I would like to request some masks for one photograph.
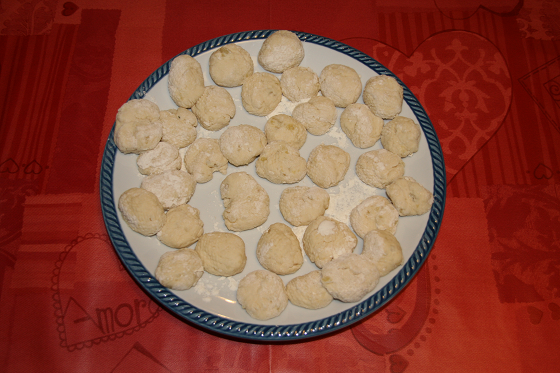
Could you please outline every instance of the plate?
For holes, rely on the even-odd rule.
[[[419,151],[412,156],[405,158],[405,175],[412,177],[434,193],[434,203],[430,212],[420,216],[400,217],[396,235],[403,249],[405,264],[380,279],[378,286],[359,303],[343,303],[335,300],[327,307],[317,310],[304,309],[290,304],[280,316],[266,321],[253,320],[236,301],[236,288],[239,281],[251,271],[262,268],[255,257],[256,245],[260,236],[272,223],[284,221],[278,207],[279,194],[288,185],[276,185],[255,175],[255,162],[243,167],[228,166],[227,174],[244,170],[252,175],[269,193],[271,212],[267,221],[259,228],[239,233],[245,243],[248,260],[244,272],[229,278],[214,276],[205,272],[195,287],[185,291],[171,291],[160,284],[153,275],[159,259],[164,252],[172,250],[159,242],[156,237],[145,237],[132,231],[124,222],[116,209],[118,198],[127,189],[139,186],[143,177],[137,170],[136,155],[125,155],[119,152],[113,140],[113,129],[107,141],[102,161],[100,184],[102,210],[107,230],[116,252],[131,275],[145,291],[163,307],[178,317],[220,335],[248,340],[279,341],[304,339],[327,334],[345,327],[372,314],[397,294],[415,275],[428,256],[440,227],[445,203],[445,170],[441,148],[432,124],[424,109],[408,88],[398,80],[404,88],[404,101],[402,114],[418,122],[423,130]],[[326,134],[321,136],[310,135],[300,153],[306,159],[313,148],[321,143],[338,145],[350,154],[352,161],[346,177],[338,186],[327,189],[331,197],[330,205],[325,214],[348,224],[351,209],[364,199],[372,195],[385,195],[385,191],[365,185],[357,178],[354,169],[358,156],[366,151],[381,148],[380,142],[368,149],[356,149],[340,128],[339,120],[342,109],[338,108],[337,124]],[[372,76],[383,74],[398,78],[375,60],[360,51],[332,39],[296,31],[304,46],[306,56],[300,65],[312,68],[319,75],[325,65],[336,63],[350,66],[358,72],[363,84]],[[229,43],[237,43],[248,51],[254,59],[255,71],[264,71],[257,62],[256,57],[262,43],[274,30],[259,30],[228,35],[205,42],[182,52],[196,58],[203,68],[206,85],[214,84],[208,73],[208,60],[213,50]],[[210,182],[198,185],[189,204],[200,210],[205,232],[228,231],[222,219],[223,206],[218,187],[226,175],[216,173]],[[129,99],[145,98],[156,102],[161,110],[176,108],[168,93],[167,86],[170,60],[160,67],[144,81]],[[241,87],[227,88],[234,100],[237,112],[229,125],[249,124],[263,129],[268,118],[279,113],[290,114],[295,104],[283,98],[277,109],[267,117],[259,117],[248,114],[242,106],[240,97]],[[304,255],[304,265],[294,275],[282,276],[285,285],[290,279],[318,268]],[[218,138],[228,127],[216,132],[205,131],[199,124],[197,128],[198,137]],[[295,227],[294,231],[300,240],[306,227]],[[306,176],[298,185],[313,186],[311,180]],[[362,240],[358,238],[359,242],[355,252],[361,253]]]

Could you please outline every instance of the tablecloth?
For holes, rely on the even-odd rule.
[[[0,371],[8,372],[307,372],[311,371],[332,372],[556,372],[560,364],[560,5],[554,0],[352,0],[343,2],[307,1],[207,1],[5,0],[0,6]],[[317,339],[288,343],[250,343],[217,336],[177,318],[158,306],[132,279],[116,255],[105,228],[100,206],[99,177],[103,150],[118,109],[145,78],[166,61],[194,45],[225,34],[258,29],[284,29],[321,35],[345,43],[375,58],[404,81],[426,109],[439,136],[446,163],[447,199],[442,226],[429,258],[412,282],[380,311],[349,327]]]

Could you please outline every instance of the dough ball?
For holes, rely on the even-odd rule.
[[[234,102],[230,94],[225,88],[216,86],[207,86],[204,91],[203,95],[197,100],[196,104],[192,107],[192,111],[196,116],[202,127],[210,131],[217,131],[225,127],[229,124],[231,119],[235,116],[236,110]]]
[[[335,124],[337,117],[337,113],[336,108],[331,99],[321,96],[317,96],[312,98],[308,101],[297,105],[292,112],[292,116],[297,120],[304,125],[308,132],[317,136],[322,135],[329,131]]]
[[[166,222],[162,228],[157,234],[157,238],[164,244],[173,248],[184,248],[189,246],[196,242],[202,236],[204,232],[203,228],[204,224],[200,218],[199,210],[187,204],[183,204],[169,210],[166,215]]]
[[[245,245],[242,238],[232,233],[226,232],[212,232],[203,234],[199,239],[195,249],[202,260],[204,270],[211,274],[218,276],[232,276],[243,271],[247,258],[245,252]]]
[[[304,275],[293,278],[286,286],[286,292],[291,303],[297,306],[309,309],[319,309],[327,306],[332,302],[333,298],[323,286],[321,282],[321,271],[315,270]]]
[[[331,99],[335,106],[344,108],[351,104],[355,103],[361,95],[362,85],[360,77],[354,69],[344,65],[338,64],[332,64],[325,67],[320,74],[320,86],[322,95]]]
[[[293,67],[284,71],[280,79],[282,91],[283,95],[291,101],[295,102],[311,98],[317,96],[320,89],[320,85],[318,76],[311,68],[307,67],[297,66],[298,67]]]
[[[321,281],[323,285],[334,298],[344,302],[359,302],[364,296],[375,288],[379,280],[380,275],[374,263],[367,257],[352,253],[338,258],[326,264],[321,271]]]
[[[219,141],[221,152],[233,166],[241,166],[251,163],[256,157],[260,155],[267,143],[266,137],[263,131],[251,125],[242,124],[237,126],[231,127],[224,131],[220,137]]]
[[[408,156],[418,151],[421,134],[421,127],[411,119],[404,117],[398,116],[384,125],[381,136],[381,142],[384,148],[402,157]]]
[[[347,225],[332,218],[323,216],[320,216],[309,224],[304,233],[303,240],[303,247],[305,252],[311,261],[315,263],[320,269],[327,263],[336,258],[345,254],[352,253],[357,244],[358,240]]]
[[[146,121],[151,122],[157,122],[160,118],[160,111],[158,105],[151,101],[146,99],[132,99],[123,104],[118,110],[115,123],[115,132],[126,123],[133,123]]]
[[[199,138],[187,148],[184,159],[186,169],[195,179],[199,183],[205,183],[212,180],[214,172],[218,171],[225,175],[227,171],[228,162],[221,152],[219,142],[217,139],[204,138]]]
[[[172,144],[179,148],[184,148],[191,144],[197,138],[197,130],[196,132],[197,121],[196,117],[190,110],[183,108],[179,108],[177,109],[173,109],[162,111],[160,113],[160,117],[162,124],[162,132],[163,134],[161,140],[162,141]]]
[[[261,72],[256,72],[244,80],[241,93],[242,103],[245,110],[251,114],[259,116],[266,116],[276,109],[282,98],[282,92],[280,82],[277,77],[269,73]]]
[[[155,148],[147,151],[139,155],[137,159],[137,166],[140,173],[144,175],[149,175],[156,174],[171,170],[179,170],[182,165],[182,160],[179,153],[179,149],[174,145],[164,142],[159,142]]]
[[[433,203],[433,194],[411,177],[404,176],[396,180],[391,184],[386,187],[386,193],[401,216],[421,215],[429,211]]]
[[[325,189],[336,185],[343,180],[350,165],[350,156],[347,152],[336,146],[332,145],[325,145],[321,144],[312,150],[308,158],[307,165],[307,174],[316,185]]]
[[[143,179],[140,187],[153,193],[158,199],[165,210],[167,210],[187,203],[191,198],[195,191],[196,185],[196,181],[192,175],[185,171],[181,170],[172,170],[161,173],[148,176]]]
[[[277,275],[269,271],[263,270],[256,270],[246,275],[239,283],[237,291],[237,300],[242,307],[252,317],[259,320],[267,320],[279,316],[288,304],[288,297],[282,279]]]
[[[355,166],[356,173],[359,179],[366,184],[378,188],[383,189],[388,185],[398,178],[403,176],[405,171],[405,165],[401,157],[385,149],[379,149],[366,152],[360,155]]]
[[[392,119],[401,113],[403,100],[403,89],[394,77],[383,75],[379,75],[371,78],[366,82],[363,93],[363,101],[371,110],[375,115],[385,119]]]
[[[118,207],[123,219],[132,230],[146,236],[151,236],[157,233],[165,224],[166,218],[163,207],[156,196],[152,193],[144,189],[138,188],[131,188],[124,192],[119,198]]]
[[[380,117],[375,116],[367,106],[363,104],[356,103],[348,105],[340,116],[340,124],[343,131],[356,147],[361,148],[368,148],[374,145],[380,138],[384,123]]]
[[[284,189],[281,194],[279,202],[279,208],[285,220],[295,226],[302,226],[307,225],[318,217],[323,215],[329,206],[330,200],[330,196],[324,189],[316,187],[295,186]]]
[[[351,225],[357,235],[362,238],[370,231],[374,229],[386,230],[393,234],[395,234],[398,225],[399,213],[387,198],[378,195],[366,198],[351,211],[350,218]]]
[[[180,250],[166,252],[161,257],[155,272],[156,279],[164,286],[170,289],[177,290],[188,290],[196,284],[204,272],[202,262],[199,256],[194,250],[185,248]]]
[[[281,73],[288,69],[299,65],[305,56],[303,45],[297,35],[290,31],[284,30],[279,30],[270,35],[263,43],[258,54],[258,63],[266,70],[275,73]]]
[[[259,262],[264,268],[279,275],[287,275],[295,272],[303,265],[303,256],[299,241],[297,237],[290,227],[282,223],[275,223],[270,226],[262,235],[258,241],[256,254]]]
[[[205,89],[203,73],[200,63],[195,59],[188,55],[181,55],[174,58],[170,65],[168,77],[168,89],[171,97],[177,106],[185,108],[191,108],[203,94]]]
[[[237,44],[228,44],[221,47],[212,53],[209,60],[209,72],[212,79],[217,85],[227,87],[234,87],[242,85],[244,79],[253,74],[254,68],[253,60],[248,52]]]
[[[144,153],[142,152],[155,148],[160,141],[162,136],[162,123],[159,121],[140,120],[142,121],[131,122],[127,122],[121,125],[114,133],[114,141],[119,150],[125,154],[133,153],[136,154]]]
[[[266,179],[275,184],[281,184],[285,183],[289,184],[301,181],[306,176],[306,162],[304,158],[300,156],[299,151],[282,141],[276,141],[266,145],[260,156],[256,162],[256,173],[261,177]]]
[[[223,201],[225,209],[223,216],[226,227],[232,231],[245,231],[262,225],[267,219],[270,212],[269,205],[269,197],[265,189],[250,175],[245,172],[239,172],[228,175],[222,182],[220,188],[221,197]]]
[[[294,148],[299,150],[304,145],[307,138],[307,130],[300,122],[291,116],[284,114],[280,114],[273,116],[266,122],[264,131],[268,142],[269,143],[276,141],[283,141]]]
[[[403,264],[403,256],[402,249],[400,244],[394,235],[387,231],[377,230],[373,230],[365,234],[362,255],[366,256],[374,262],[381,276],[384,276],[399,266]]]

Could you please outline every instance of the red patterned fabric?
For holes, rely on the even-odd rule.
[[[0,6],[0,321],[0,372],[206,372],[211,371],[256,372],[354,372],[557,372],[560,365],[560,90],[560,3],[550,0],[376,1],[354,0],[338,5],[323,1],[241,2],[224,1],[190,2],[79,1],[70,2],[10,0]],[[381,62],[403,80],[427,110],[440,138],[447,168],[448,196],[442,227],[433,250],[419,273],[398,296],[375,314],[346,329],[317,339],[296,343],[275,344],[239,342],[208,333],[169,314],[144,293],[124,269],[107,237],[99,201],[99,171],[103,148],[118,108],[150,73],[183,50],[220,35],[249,30],[282,28],[318,34],[349,44]]]

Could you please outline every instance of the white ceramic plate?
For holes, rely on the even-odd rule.
[[[118,151],[110,135],[106,146],[101,172],[101,200],[107,229],[117,252],[130,273],[148,293],[155,297],[164,308],[184,319],[224,335],[246,339],[283,340],[298,339],[319,335],[339,329],[374,312],[396,294],[415,274],[428,255],[440,226],[445,202],[445,170],[440,146],[429,118],[412,93],[404,86],[405,101],[401,115],[411,118],[422,126],[423,132],[418,153],[405,159],[405,175],[412,177],[434,193],[435,201],[431,211],[423,216],[400,217],[396,236],[403,249],[405,264],[381,279],[375,290],[358,303],[344,303],[336,300],[323,309],[309,310],[289,304],[281,315],[271,320],[261,321],[251,318],[236,301],[237,283],[249,272],[262,268],[256,258],[256,246],[261,234],[274,222],[286,223],[278,209],[279,195],[285,187],[295,185],[314,185],[307,176],[298,184],[278,185],[256,176],[255,162],[243,167],[228,166],[227,174],[244,171],[253,176],[269,193],[271,214],[262,226],[252,230],[238,233],[245,243],[248,260],[243,272],[230,278],[218,277],[205,272],[195,288],[184,291],[170,291],[159,284],[153,275],[159,259],[164,252],[174,250],[162,244],[154,237],[145,237],[132,231],[124,222],[115,208],[120,195],[129,188],[139,187],[143,176],[137,170],[136,155],[124,155]],[[370,195],[385,195],[385,191],[368,186],[359,180],[354,171],[357,158],[369,150],[382,148],[380,142],[368,149],[357,149],[341,130],[338,118],[336,125],[326,134],[321,136],[309,135],[299,154],[306,159],[313,148],[320,144],[335,144],[351,154],[351,165],[346,177],[338,186],[327,189],[331,199],[329,209],[324,214],[348,224],[351,209]],[[368,78],[379,74],[394,75],[370,57],[350,47],[327,38],[303,33],[296,33],[304,43],[305,57],[300,65],[312,68],[318,75],[325,66],[334,63],[350,66],[358,72],[364,85]],[[264,71],[258,63],[256,57],[264,39],[274,31],[265,30],[234,34],[211,40],[183,52],[196,58],[203,68],[206,86],[214,84],[208,73],[208,63],[211,53],[222,45],[234,42],[246,49],[253,57],[256,71]],[[205,232],[219,231],[227,232],[222,216],[224,208],[218,188],[226,175],[215,173],[212,181],[198,185],[189,204],[199,209]],[[169,95],[167,87],[170,60],[144,81],[131,98],[145,98],[153,101],[163,110],[176,107]],[[236,114],[229,125],[249,124],[264,130],[267,119],[278,113],[290,114],[295,105],[284,98],[277,109],[266,118],[247,114],[241,103],[241,87],[228,88],[236,105]],[[285,284],[293,278],[318,269],[304,254],[304,265],[295,274],[281,277]],[[207,131],[197,126],[198,137],[218,138],[228,127],[216,132]],[[294,231],[300,240],[306,227],[294,227]],[[360,254],[363,241],[358,237],[359,242],[355,252]],[[339,117],[343,109],[337,108]]]

